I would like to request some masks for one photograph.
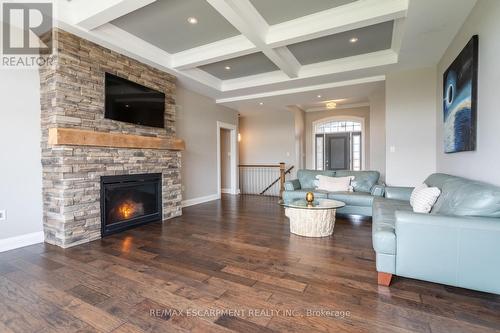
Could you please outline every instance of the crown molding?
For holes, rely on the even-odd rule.
[[[307,86],[296,88],[278,90],[262,93],[244,95],[226,98],[217,99],[215,102],[219,104],[246,100],[259,99],[263,98],[276,96],[293,94],[303,92],[340,87],[374,82],[385,81],[385,75],[379,75],[381,76],[376,76],[344,81],[335,82],[331,83],[315,85]]]

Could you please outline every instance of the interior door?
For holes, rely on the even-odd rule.
[[[337,133],[333,134],[325,134],[325,168],[328,170],[350,170],[350,158],[351,154],[350,149],[350,133]]]

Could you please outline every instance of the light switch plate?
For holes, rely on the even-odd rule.
[[[6,210],[0,210],[0,221],[2,221],[6,220]]]

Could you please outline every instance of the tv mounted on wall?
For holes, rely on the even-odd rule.
[[[105,73],[105,118],[140,125],[162,128],[164,128],[165,94],[111,74]]]

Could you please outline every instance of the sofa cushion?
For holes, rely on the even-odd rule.
[[[315,188],[310,188],[308,189],[303,189],[292,191],[284,191],[283,194],[283,200],[287,203],[292,202],[290,201],[301,199],[305,199],[306,195],[306,193],[310,192],[314,192],[315,199],[320,199],[318,198],[326,199],[327,197],[328,192],[314,189]]]
[[[489,217],[500,218],[500,187],[477,181],[470,180],[465,178],[453,176],[445,174],[433,174],[426,179],[425,183],[430,186],[438,187],[442,192],[431,212],[435,214],[462,216],[470,216]]]
[[[333,177],[335,176],[336,172],[332,170],[312,170],[302,169],[297,171],[297,177],[301,185],[301,188],[311,189],[316,187],[316,176],[318,175],[322,175],[326,176]]]
[[[336,176],[341,177],[354,176],[355,178],[351,183],[353,187],[355,192],[370,192],[373,186],[378,182],[380,175],[379,171],[356,171],[344,170],[336,171]]]
[[[377,253],[392,254],[396,254],[396,243],[395,224],[396,220],[395,213],[398,210],[413,211],[408,201],[396,200],[381,198],[375,198],[373,204],[372,240],[374,249]]]
[[[332,177],[317,175],[318,184],[317,189],[333,192],[347,191],[352,190],[351,181],[354,177],[353,176],[345,177]]]
[[[360,192],[329,192],[328,195],[328,199],[338,200],[343,202],[350,206],[371,206],[373,202],[373,197],[370,193]]]

